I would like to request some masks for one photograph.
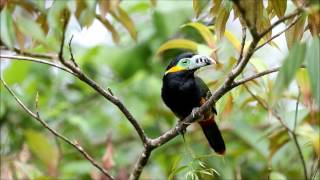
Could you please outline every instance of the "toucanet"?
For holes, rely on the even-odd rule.
[[[205,103],[208,97],[212,95],[208,87],[195,73],[195,71],[202,67],[210,65],[213,63],[212,59],[206,56],[191,53],[187,52],[179,55],[170,62],[163,77],[163,83],[161,95],[164,102],[179,119],[182,120],[192,113],[194,109],[195,109]],[[216,110],[213,106],[203,113],[203,118],[198,121],[209,144],[213,149],[216,152],[220,154],[224,154],[226,149],[224,141],[220,131],[215,120]]]

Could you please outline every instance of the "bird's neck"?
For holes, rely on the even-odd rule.
[[[190,71],[183,71],[185,72],[170,73],[164,76],[164,86],[170,86],[170,88],[180,88],[187,84],[191,85],[194,84],[195,80],[195,76],[194,72]]]

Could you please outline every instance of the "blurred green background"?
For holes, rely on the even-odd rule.
[[[121,18],[117,19],[117,15],[107,14],[106,18],[114,28],[113,36],[95,17],[96,12],[101,12],[102,1],[52,1],[33,1],[10,1],[1,7],[1,44],[12,49],[17,44],[27,52],[56,54],[59,49],[61,26],[60,18],[64,8],[70,9],[71,14],[66,33],[66,42],[73,36],[72,47],[76,61],[83,71],[105,88],[109,87],[124,103],[150,137],[154,138],[176,125],[177,119],[163,103],[160,94],[163,74],[168,62],[183,49],[171,49],[160,55],[155,54],[160,46],[170,39],[185,38],[204,45],[205,42],[195,28],[180,26],[196,20],[192,1],[146,1],[122,0],[119,5],[130,17],[135,28],[130,27],[130,22],[122,23]],[[179,136],[154,151],[140,179],[193,179],[192,173],[201,179],[299,179],[304,177],[297,150],[289,136],[274,117],[256,102],[243,86],[239,86],[223,97],[217,104],[219,126],[222,130],[227,148],[226,156],[220,157],[211,150],[197,124],[190,126],[185,136],[185,141]],[[119,179],[126,179],[142,149],[142,144],[133,128],[120,111],[85,84],[67,73],[42,64],[1,59],[1,76],[17,94],[31,109],[35,110],[35,96],[39,92],[39,111],[43,119],[53,128],[72,140],[76,140],[99,163],[105,154],[109,155],[108,166],[110,173]],[[57,139],[21,109],[1,84],[1,108],[0,115],[1,137],[1,177],[40,179],[97,179],[100,173],[74,149],[67,144]],[[300,142],[310,175],[319,169],[319,110],[308,106],[309,98],[302,92],[297,118]],[[223,37],[217,43],[220,68],[202,70],[199,75],[208,83],[213,90],[223,81],[238,54],[232,43]],[[275,41],[279,49],[269,45],[255,54],[244,75],[278,66],[287,54],[287,49],[284,35]],[[291,128],[295,118],[295,105],[298,95],[298,81],[294,81],[276,104],[277,112]],[[274,74],[247,84],[251,90],[261,98],[268,101],[275,78]],[[225,26],[239,41],[241,37],[241,26],[238,20],[234,22],[231,14]],[[44,20],[35,19],[37,13],[44,14]],[[306,42],[310,42],[310,34],[306,33],[303,38]],[[12,51],[1,49],[1,54],[12,54]],[[301,69],[300,78],[309,76]],[[64,56],[70,58],[66,44]],[[294,9],[294,5],[288,1],[288,8]],[[203,24],[209,21],[200,15]]]

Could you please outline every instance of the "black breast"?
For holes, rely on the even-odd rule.
[[[202,93],[200,88],[197,84],[193,72],[178,72],[176,73],[169,73],[163,77],[162,98],[166,105],[181,119],[186,117],[192,112],[193,108],[200,106],[200,102]]]

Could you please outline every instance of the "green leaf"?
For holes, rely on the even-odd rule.
[[[182,39],[173,39],[175,40],[170,40],[161,45],[159,49],[158,49],[156,54],[159,54],[163,52],[164,51],[171,49],[186,49],[190,50],[194,52],[197,52],[198,44],[195,42],[190,40]]]
[[[209,1],[207,0],[193,0],[193,8],[196,15],[196,17],[197,19],[204,8],[205,8]]]
[[[300,41],[303,35],[304,31],[304,26],[306,18],[306,16],[300,16],[298,20],[295,25],[294,25],[289,29],[285,32],[286,39],[288,48],[291,48],[294,43]],[[289,21],[289,25],[291,23],[292,21]]]
[[[137,32],[135,28],[134,24],[132,20],[126,12],[119,6],[118,6],[116,10],[112,10],[110,11],[111,15],[121,23],[128,31],[131,37],[136,41],[137,39]]]
[[[284,61],[282,66],[277,76],[275,84],[272,93],[271,104],[273,104],[277,98],[279,98],[285,89],[290,83],[294,77],[296,73],[296,72],[300,67],[304,60],[305,56],[306,45],[303,43],[301,44],[295,44],[291,50],[290,50],[289,54]]]
[[[299,135],[307,139],[312,145],[317,155],[320,156],[320,138],[319,129],[313,127],[306,123],[298,127],[297,130],[298,135]]]
[[[315,37],[312,42],[310,46],[308,47],[306,57],[307,61],[306,64],[310,79],[312,94],[319,107],[320,105],[320,61],[320,51],[319,53],[320,45],[320,41],[318,37]]]
[[[32,152],[49,168],[53,168],[56,167],[58,158],[57,148],[49,142],[48,137],[45,136],[41,133],[37,132],[33,130],[27,130],[25,133],[26,140],[29,147]]]
[[[67,1],[55,1],[51,7],[49,8],[47,18],[47,22],[50,29],[47,36],[47,41],[49,45],[50,49],[55,50],[53,51],[58,51],[60,47],[60,40],[62,36],[62,30],[61,32],[62,26],[61,16],[62,18],[63,16],[63,12],[67,7]]]
[[[200,23],[196,22],[191,22],[193,23],[189,23],[182,26],[183,27],[189,26],[195,28],[201,35],[208,45],[209,47],[213,48],[215,47],[215,43],[214,43],[215,41],[212,33],[208,27]]]
[[[180,162],[182,158],[180,155],[178,155],[175,160],[172,166],[172,170],[176,169]]]
[[[6,44],[11,50],[14,46],[15,40],[15,34],[13,26],[13,21],[11,13],[6,5],[1,11],[1,28],[1,42],[2,40],[4,44]]]
[[[178,168],[171,172],[168,178],[168,180],[173,180],[175,175],[176,175],[181,172],[187,168],[189,167],[187,165],[183,165],[185,166],[182,166]]]
[[[82,28],[83,27],[87,27],[91,26],[92,22],[93,23],[95,16],[95,11],[93,9],[87,8],[84,10],[83,10],[78,20]]]
[[[270,161],[271,159],[276,152],[288,142],[289,142],[290,138],[289,139],[288,133],[286,129],[281,129],[274,132],[268,137],[269,141],[269,157]]]
[[[305,101],[310,100],[311,91],[311,87],[310,82],[311,82],[308,74],[307,69],[302,69],[302,68],[298,70],[296,76],[296,80],[300,88],[301,92],[305,98]]]
[[[230,11],[225,8],[221,7],[216,20],[215,31],[217,35],[218,39],[222,39],[221,38],[224,34],[225,29],[226,25],[226,23],[228,19],[230,12]]]
[[[45,35],[39,24],[36,23],[36,22],[29,18],[27,18],[23,16],[19,15],[18,17],[17,15],[17,25],[19,29],[23,34],[29,36],[27,37],[31,37],[35,40],[44,44],[45,44]]]
[[[287,4],[287,0],[269,0],[268,2],[272,7],[275,11],[276,14],[279,18],[284,16],[286,10]]]
[[[117,44],[119,43],[120,37],[118,33],[114,27],[105,17],[98,15],[95,17],[100,20],[100,21],[110,32],[112,36],[113,41]]]

